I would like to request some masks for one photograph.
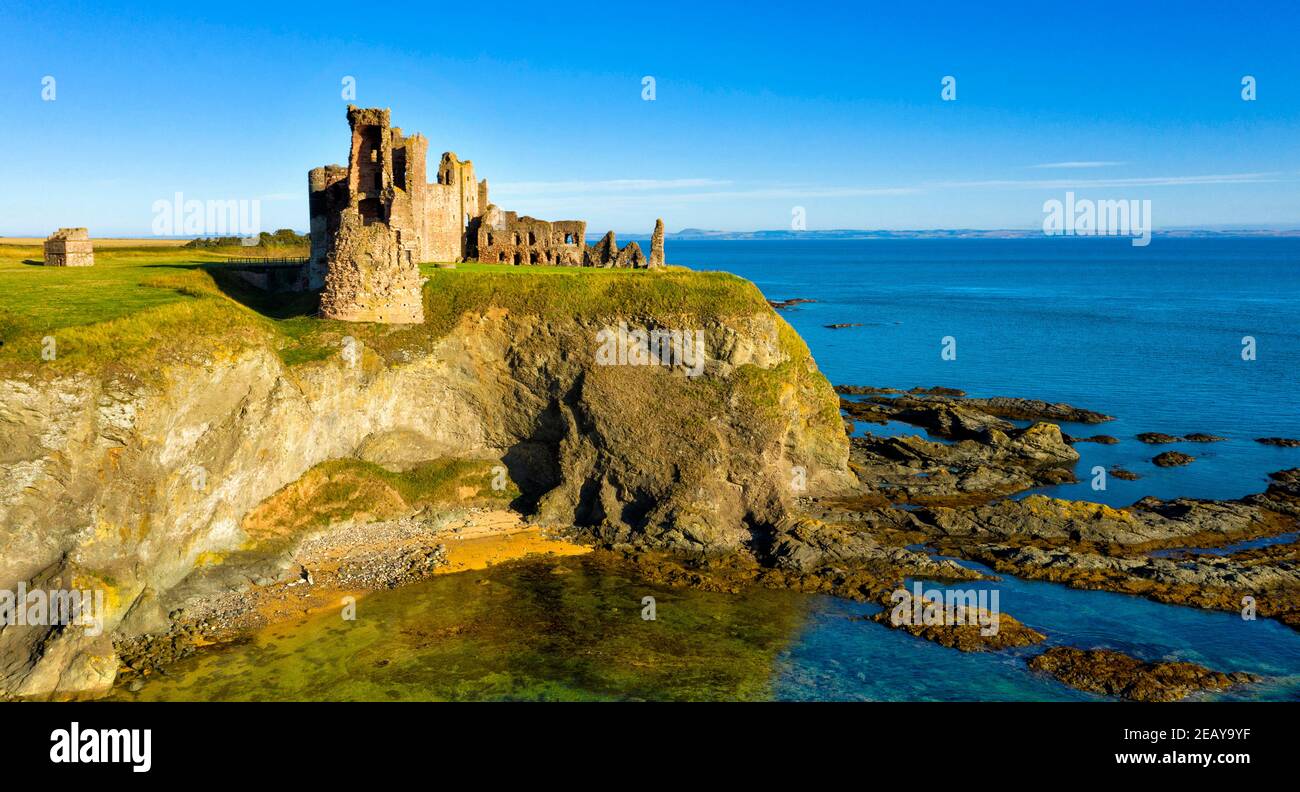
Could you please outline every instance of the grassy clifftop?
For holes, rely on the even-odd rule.
[[[406,359],[446,335],[464,314],[493,308],[550,319],[580,317],[591,320],[692,318],[696,322],[765,313],[769,310],[757,287],[730,274],[672,269],[660,272],[464,264],[454,271],[425,266],[425,325],[403,327],[344,323],[317,319],[315,294],[268,295],[248,286],[223,269],[231,254],[220,250],[155,247],[119,247],[98,251],[94,268],[45,268],[39,247],[3,245],[0,254],[0,373],[73,373],[110,369],[146,373],[161,365],[199,355],[231,354],[252,345],[271,345],[289,366],[335,356],[349,335],[385,359]]]

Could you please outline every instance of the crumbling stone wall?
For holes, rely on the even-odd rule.
[[[460,161],[454,152],[447,152],[442,155],[435,183],[427,185],[428,195],[427,204],[423,210],[424,233],[427,245],[424,261],[453,262],[463,261],[470,257],[473,244],[470,235],[470,228],[480,216],[480,197],[486,197],[486,183],[480,184],[475,181],[473,161]]]
[[[608,268],[646,268],[651,265],[637,241],[630,242],[621,249],[617,246],[616,234],[610,230],[595,245],[586,247],[584,255],[584,266]]]
[[[637,242],[633,241],[620,250],[614,262],[613,266],[617,268],[646,268],[648,262],[640,246]]]
[[[347,189],[347,168],[339,165],[328,165],[309,171],[309,201],[311,252],[307,271],[309,289],[323,289],[330,243],[337,232],[341,213],[347,208],[349,201]]]
[[[61,228],[44,241],[44,266],[93,267],[93,243],[90,241],[87,228]]]
[[[586,222],[573,220],[550,222],[501,210],[494,205],[490,205],[478,224],[476,244],[477,255],[479,262],[528,265],[583,266]]]

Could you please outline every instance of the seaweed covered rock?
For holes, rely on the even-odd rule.
[[[1223,690],[1234,686],[1258,681],[1258,677],[1244,672],[1223,673],[1189,662],[1145,662],[1116,651],[1099,649],[1085,650],[1068,647],[1054,647],[1028,661],[1031,669],[1051,675],[1066,684],[1081,690],[1138,701],[1177,701],[1197,692]]]

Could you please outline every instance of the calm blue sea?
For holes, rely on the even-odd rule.
[[[1264,489],[1270,471],[1300,466],[1300,449],[1279,449],[1254,443],[1257,436],[1300,436],[1300,239],[1156,239],[1141,249],[1123,239],[1046,237],[1014,240],[668,241],[668,260],[698,269],[722,269],[754,281],[770,299],[809,298],[819,301],[781,311],[809,344],[820,368],[833,383],[899,387],[941,385],[963,389],[973,396],[1007,395],[1067,402],[1116,416],[1116,421],[1094,426],[1064,425],[1072,435],[1110,434],[1122,439],[1119,446],[1080,444],[1079,484],[1052,489],[1051,494],[1124,506],[1146,495],[1233,498]],[[1132,439],[1139,432],[1206,433],[1229,437],[1224,443],[1147,446]],[[1109,479],[1105,492],[1092,490],[1090,469],[1118,464],[1143,476],[1138,482]],[[1189,467],[1162,469],[1150,464],[1151,456],[1174,448],[1198,457]],[[943,361],[940,346],[946,335],[956,339],[956,360]],[[917,433],[917,428],[862,425],[863,431]],[[1242,360],[1243,338],[1255,338],[1256,360]],[[831,330],[832,323],[862,323],[861,327]]]
[[[1156,239],[1144,249],[1116,239],[761,241],[668,242],[669,261],[697,268],[726,270],[754,281],[769,299],[810,298],[818,301],[781,312],[807,341],[821,369],[833,383],[901,387],[941,385],[960,388],[975,396],[1005,395],[1064,401],[1117,416],[1117,421],[1095,426],[1064,425],[1070,435],[1114,434],[1121,445],[1078,444],[1080,484],[1048,489],[1049,494],[1125,506],[1146,495],[1233,498],[1264,489],[1268,472],[1300,465],[1300,449],[1276,449],[1253,442],[1259,436],[1300,437],[1300,239]],[[862,620],[877,607],[824,597],[776,670],[776,696],[787,699],[1095,699],[1028,671],[1023,652],[962,654]],[[1300,699],[1300,634],[1279,623],[1150,602],[1134,597],[1006,578],[998,584],[1001,609],[1049,635],[1051,643],[1117,649],[1148,660],[1189,660],[1226,670],[1254,670],[1269,681],[1218,698]],[[1132,437],[1146,431],[1178,435],[1201,432],[1229,437],[1225,443],[1146,446]],[[1109,478],[1105,492],[1092,489],[1090,468],[1118,464],[1143,476],[1136,483]],[[1159,469],[1149,459],[1166,449],[1182,449],[1198,458],[1186,468]],[[944,336],[956,338],[957,360],[944,361],[940,353]],[[866,432],[917,433],[915,427],[861,425]],[[1242,360],[1244,336],[1255,338],[1256,360]],[[826,329],[831,323],[862,323],[861,328]]]

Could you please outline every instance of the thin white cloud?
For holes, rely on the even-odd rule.
[[[1122,165],[1127,163],[1117,161],[1069,161],[1050,163],[1037,164],[1029,167],[1036,169],[1083,169],[1109,167]]]
[[[1258,172],[1250,173],[1120,178],[1078,179],[1000,180],[941,182],[930,186],[943,189],[958,188],[1045,189],[1072,189],[1090,187],[1141,187],[1267,183],[1281,181],[1282,172]]]
[[[536,195],[607,192],[640,192],[688,189],[730,185],[731,181],[700,178],[685,179],[626,179],[583,181],[578,180],[558,181],[505,182],[491,185],[494,194],[521,195]]]
[[[571,212],[576,215],[614,208],[644,208],[721,203],[738,203],[767,200],[797,201],[811,199],[860,198],[919,194],[925,192],[922,188],[910,187],[895,188],[855,187],[828,188],[824,187],[790,187],[783,186],[733,190],[647,193],[630,192],[605,194],[598,197],[581,195],[543,196],[527,197],[510,207],[521,211],[536,212],[541,216],[556,212]],[[513,203],[510,199],[506,199],[502,205]]]
[[[1242,185],[1286,181],[1290,174],[1279,172],[1219,173],[1200,176],[1168,176],[1108,178],[984,179],[977,181],[922,182],[917,185],[888,187],[871,186],[758,185],[728,190],[693,190],[688,187],[724,186],[733,183],[716,179],[616,179],[593,182],[521,182],[493,189],[500,206],[524,203],[535,205],[541,200],[555,208],[589,208],[595,193],[601,205],[639,205],[647,202],[684,204],[773,199],[787,200],[853,198],[879,198],[883,196],[930,194],[960,190],[1082,190],[1121,187],[1128,189],[1209,185]]]

